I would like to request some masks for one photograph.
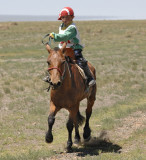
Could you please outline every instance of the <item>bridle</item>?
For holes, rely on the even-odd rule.
[[[63,73],[60,69],[61,68],[56,67],[52,67],[48,68],[48,72],[54,69],[58,69],[56,70],[60,73],[61,77],[60,80],[61,78],[61,83],[64,79],[66,74],[67,69],[68,69],[70,77],[71,79],[71,73],[69,65],[67,60],[65,60]],[[49,82],[49,87],[45,89],[47,89],[47,92],[49,92],[50,88],[54,88],[54,87],[51,82],[50,80],[52,79],[49,79],[48,84]],[[50,78],[50,73],[49,76]]]
[[[66,68],[68,67],[69,69],[68,64],[68,62],[66,60],[64,63],[64,70],[62,72],[60,68],[56,67],[52,67],[48,68],[48,72],[54,69],[55,69],[60,73],[61,77],[60,80],[61,78],[61,83],[64,79],[66,74]],[[51,83],[51,81],[48,82]],[[49,75],[50,77],[50,74]]]
[[[52,68],[48,68],[48,71],[55,69],[58,69],[56,70],[60,73],[61,77],[63,74],[61,70],[59,68],[55,67],[50,67]]]

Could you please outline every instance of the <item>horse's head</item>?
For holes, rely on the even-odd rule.
[[[66,43],[64,43],[63,47],[60,49],[57,47],[53,49],[48,45],[46,45],[46,48],[49,53],[47,60],[48,66],[48,71],[50,75],[50,86],[54,89],[56,89],[61,85],[63,77],[64,77],[65,71],[64,73],[65,69],[65,57],[63,53],[64,52],[66,47]]]

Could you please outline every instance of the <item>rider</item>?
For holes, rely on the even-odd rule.
[[[73,9],[69,7],[64,7],[61,11],[59,15],[58,20],[62,20],[62,23],[60,27],[59,28],[59,34],[55,33],[54,32],[50,33],[49,37],[51,37],[56,42],[60,42],[59,44],[59,48],[61,48],[64,42],[67,42],[67,48],[71,48],[75,51],[74,52],[75,59],[78,65],[84,70],[85,74],[87,77],[87,83],[89,86],[93,86],[95,83],[95,81],[91,73],[86,60],[83,56],[82,53],[83,46],[81,45],[80,40],[79,33],[75,24],[73,23],[74,13]],[[43,80],[47,82],[48,81],[47,77]]]

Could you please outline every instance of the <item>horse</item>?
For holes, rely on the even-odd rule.
[[[74,63],[69,63],[67,60],[68,47],[67,49],[65,42],[60,50],[57,46],[53,50],[48,43],[47,45],[46,43],[46,48],[49,54],[47,59],[49,76],[50,78],[49,83],[51,88],[50,95],[50,110],[48,118],[48,131],[47,131],[45,139],[47,143],[49,143],[53,142],[53,139],[52,128],[55,121],[55,117],[58,111],[63,108],[69,111],[69,117],[67,122],[66,125],[68,132],[67,148],[67,152],[72,152],[72,133],[74,127],[75,129],[75,139],[74,143],[76,144],[80,143],[79,125],[83,124],[83,123],[85,119],[80,113],[79,108],[80,103],[83,99],[87,98],[86,119],[84,128],[83,135],[84,140],[89,140],[91,136],[91,130],[89,124],[89,120],[91,116],[92,112],[92,108],[94,104],[96,97],[96,84],[89,88],[87,88],[87,86],[78,69]],[[96,79],[96,72],[94,67],[88,62],[89,67],[93,75],[94,79]],[[69,51],[70,55],[74,56],[73,55],[69,49]]]

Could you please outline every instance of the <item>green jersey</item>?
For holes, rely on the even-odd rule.
[[[62,26],[59,27],[59,34],[53,33],[52,33],[54,37],[54,41],[59,42],[60,42],[59,44],[59,48],[61,48],[64,42],[67,42],[67,46],[65,47],[70,48],[77,49],[81,49],[84,47],[81,44],[79,33],[75,24],[73,22],[70,24],[66,27],[65,28],[64,23],[60,25]]]

